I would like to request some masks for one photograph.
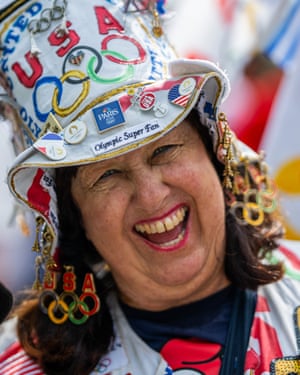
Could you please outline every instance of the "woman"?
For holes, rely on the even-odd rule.
[[[33,143],[19,156],[9,172],[8,182],[13,194],[36,213],[37,234],[35,243],[37,279],[34,286],[37,291],[14,312],[18,319],[3,324],[4,337],[1,341],[0,373],[13,373],[20,362],[23,373],[40,374],[194,374],[276,374],[283,368],[296,372],[298,364],[297,349],[297,306],[300,292],[296,281],[286,277],[277,244],[283,232],[277,217],[273,186],[269,180],[263,158],[239,142],[230,131],[225,115],[219,112],[219,105],[229,91],[228,79],[216,65],[205,61],[176,60],[163,34],[158,13],[155,7],[139,12],[129,9],[131,2],[90,1],[82,15],[77,4],[55,3],[50,10],[47,2],[29,2],[20,5],[17,13],[29,18],[27,32],[20,33],[16,53],[11,53],[9,32],[17,23],[14,13],[7,12],[5,35],[8,72],[4,72],[16,98],[24,106],[19,110],[25,127]],[[31,76],[23,68],[16,55],[24,56],[34,71]],[[31,54],[26,51],[29,34],[31,34]],[[42,29],[48,14],[49,29]],[[18,339],[11,333],[15,324]]]

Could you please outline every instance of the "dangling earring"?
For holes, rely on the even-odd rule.
[[[271,181],[268,174],[268,168],[266,163],[264,160],[265,155],[262,153],[260,154],[259,169],[259,176],[258,181],[259,181],[258,185],[257,202],[263,211],[267,213],[273,213],[277,208],[277,204],[276,193],[277,193],[275,185]]]
[[[160,37],[163,35],[163,31],[160,20],[159,13],[157,9],[157,6],[155,1],[153,1],[152,8],[153,19],[152,26],[152,31],[155,37],[159,38]]]
[[[228,124],[227,119],[224,113],[220,113],[218,117],[218,124],[219,130],[222,136],[219,147],[220,151],[223,155],[221,156],[225,165],[223,175],[224,179],[223,180],[223,188],[231,190],[232,188],[232,179],[234,175],[232,167],[233,160],[232,147],[232,133],[230,129]]]
[[[57,266],[51,254],[51,248],[53,241],[53,235],[50,230],[45,220],[40,215],[36,219],[36,235],[34,243],[32,250],[37,253],[35,261],[35,280],[33,285],[33,289],[37,290],[41,290],[45,282],[49,282],[51,278],[51,271]],[[44,275],[43,272],[43,265],[44,267]]]
[[[39,300],[39,306],[43,313],[47,314],[50,320],[54,323],[59,325],[64,323],[68,320],[77,326],[85,323],[89,317],[97,313],[100,309],[100,300],[96,292],[93,274],[91,273],[86,273],[81,288],[82,293],[79,295],[76,294],[77,285],[78,281],[73,266],[68,265],[63,267],[65,270],[62,276],[62,286],[63,290],[59,295],[56,290],[56,277],[53,275],[50,283],[46,287],[40,295]]]

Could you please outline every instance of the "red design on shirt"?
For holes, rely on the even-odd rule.
[[[174,373],[179,374],[184,372],[184,375],[196,375],[200,374],[211,375],[218,375],[221,367],[221,345],[209,342],[205,342],[195,339],[186,340],[180,339],[172,339],[165,344],[161,351],[161,354],[172,368]]]
[[[11,345],[5,352],[0,355],[0,374],[11,375],[19,374],[20,375],[45,375],[44,373],[35,361],[28,356],[18,342]]]
[[[259,316],[261,312],[270,312],[269,306],[265,298],[259,296],[257,303],[257,308],[252,327],[250,341],[250,348],[247,353],[245,364],[245,370],[255,370],[255,374],[269,373],[271,361],[275,358],[280,358],[284,355],[281,350],[277,333],[274,327],[273,327],[265,321]]]
[[[280,246],[280,250],[284,255],[291,263],[292,265],[296,270],[300,270],[300,260],[299,255],[294,253],[294,252],[283,246]]]

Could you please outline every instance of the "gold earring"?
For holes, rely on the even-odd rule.
[[[222,138],[220,142],[221,147],[223,152],[223,160],[225,165],[223,175],[224,179],[223,180],[223,188],[232,190],[232,179],[234,176],[232,165],[233,165],[232,142],[232,133],[229,127],[225,113],[220,113],[218,117],[219,124],[222,134]]]
[[[45,282],[49,282],[51,278],[51,270],[57,266],[51,254],[51,249],[53,241],[53,235],[50,230],[45,220],[40,215],[36,219],[36,234],[34,244],[32,250],[37,253],[35,261],[35,280],[33,285],[33,289],[37,290],[41,290]],[[46,268],[43,275],[43,265]]]

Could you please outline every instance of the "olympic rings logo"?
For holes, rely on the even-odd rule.
[[[236,218],[241,225],[247,225],[258,226],[262,224],[264,220],[265,213],[271,213],[275,211],[277,207],[277,203],[275,198],[275,194],[274,190],[266,189],[259,190],[253,189],[248,189],[243,195],[243,201],[234,201],[231,205],[230,211]]]
[[[99,298],[95,292],[94,280],[92,274],[86,274],[82,289],[83,293],[79,296],[74,292],[76,286],[75,282],[76,278],[72,268],[64,274],[63,279],[64,283],[63,287],[64,291],[59,295],[52,289],[45,289],[41,294],[39,300],[39,305],[43,313],[47,314],[52,322],[59,325],[64,323],[69,319],[73,324],[78,325],[84,324],[89,317],[97,313],[100,309],[100,302]]]
[[[146,58],[146,51],[138,41],[131,37],[119,34],[106,36],[102,41],[100,52],[93,48],[88,46],[76,46],[69,50],[65,57],[62,67],[62,76],[59,78],[52,76],[46,76],[42,77],[36,82],[33,92],[33,103],[36,116],[41,122],[45,122],[48,116],[50,110],[43,112],[39,109],[38,97],[40,97],[40,91],[44,85],[54,85],[52,100],[52,108],[60,117],[66,117],[75,111],[88,96],[90,89],[90,82],[92,81],[98,84],[110,84],[119,83],[131,79],[134,75],[134,65],[140,64],[144,62]],[[109,43],[116,39],[120,39],[134,46],[137,51],[137,57],[132,58],[128,58],[120,52],[109,49]],[[64,86],[66,83],[83,86],[75,99],[72,98],[72,104],[62,107],[61,105]],[[119,67],[123,67],[122,72],[116,76],[101,76],[99,73],[103,65],[103,58],[106,58],[111,63],[118,64]],[[76,65],[80,65],[83,57],[88,52],[92,55],[86,59],[86,72],[73,68],[67,71],[67,64]],[[109,72],[115,72],[117,69],[110,69]]]

